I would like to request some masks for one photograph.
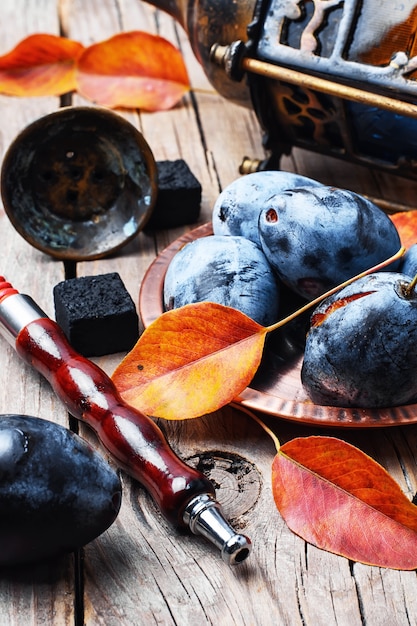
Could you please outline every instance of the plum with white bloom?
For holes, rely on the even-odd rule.
[[[169,264],[164,281],[164,304],[166,311],[192,303],[209,301],[238,309],[262,325],[269,325],[277,321],[279,306],[279,283],[263,253],[255,243],[243,237],[223,236],[210,235],[190,242],[177,252]]]

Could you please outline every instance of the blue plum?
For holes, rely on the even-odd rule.
[[[258,221],[261,210],[268,206],[270,198],[278,195],[285,190],[300,186],[321,186],[319,182],[295,173],[280,171],[262,171],[252,173],[235,180],[220,193],[213,207],[212,215],[213,233],[219,235],[244,236],[261,246],[258,230]]]
[[[300,295],[309,300],[336,286],[347,279],[371,267],[396,253],[400,247],[400,240],[396,227],[384,212],[364,197],[349,191],[321,185],[317,187],[301,187],[283,192],[269,199],[268,204],[261,212],[259,220],[259,231],[262,248],[267,258],[282,281]],[[398,263],[389,267],[398,270]]]
[[[279,284],[271,268],[262,251],[251,241],[243,237],[223,236],[212,235],[191,241],[178,251],[169,264],[164,281],[164,305],[166,310],[178,308],[187,304],[205,301],[210,301],[237,309],[261,324],[268,325],[277,321],[279,306]]]
[[[115,521],[120,508],[122,493],[121,484],[117,473],[86,441],[68,429],[52,422],[31,416],[6,414],[0,416],[0,566],[8,566],[48,559],[79,548],[103,533]]]
[[[396,406],[417,400],[417,294],[414,288],[407,292],[411,280],[409,276],[395,272],[378,272],[359,279],[324,301],[313,312],[307,337],[301,375],[302,384],[313,402],[320,405],[375,408]]]

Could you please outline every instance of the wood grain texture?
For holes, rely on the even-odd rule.
[[[233,569],[221,561],[216,549],[202,539],[170,527],[143,488],[122,472],[124,495],[121,512],[112,527],[77,555],[15,572],[0,572],[0,626],[34,624],[128,626],[155,624],[171,626],[229,625],[234,626],[400,626],[417,624],[417,582],[415,572],[401,572],[365,566],[321,551],[291,533],[272,504],[271,465],[276,450],[268,434],[248,415],[231,407],[200,419],[159,423],[175,451],[186,461],[202,469],[215,484],[219,501],[235,528],[251,537],[254,551],[247,561]],[[233,105],[214,93],[192,53],[186,34],[171,18],[139,0],[2,0],[0,7],[0,54],[6,52],[27,34],[38,32],[62,33],[87,45],[124,30],[136,29],[159,33],[180,47],[186,61],[194,90],[174,110],[152,114],[123,111],[119,112],[144,134],[157,160],[184,158],[203,186],[200,225],[210,220],[213,203],[222,189],[238,177],[238,168],[244,155],[263,159],[262,135],[253,112]],[[265,416],[264,420],[283,443],[294,437],[321,434],[336,435],[360,447],[383,465],[411,499],[417,489],[417,426],[362,431],[312,427]],[[66,276],[62,264],[31,248],[11,227],[3,210],[0,214],[0,269],[20,290],[30,294],[53,317],[52,287]],[[324,182],[375,196],[399,198],[411,203],[415,197],[412,185],[358,166],[344,164],[297,149],[282,159],[282,167]],[[0,353],[1,411],[34,414],[66,424],[69,416],[40,377],[19,361],[16,354],[3,343]],[[193,226],[141,234],[119,254],[103,260],[78,263],[77,276],[118,271],[136,304],[142,279],[155,255]],[[63,104],[56,98],[19,99],[0,96],[1,129],[0,150],[2,155],[20,130],[27,124]],[[110,374],[123,355],[118,354],[94,360]],[[94,435],[81,424],[80,433],[101,449]],[[71,95],[71,105],[87,104],[79,96]]]
[[[75,573],[76,556],[69,555],[63,559],[30,567],[18,568],[14,571],[0,571],[0,625],[29,623],[34,624],[47,623],[65,626],[74,623]],[[2,208],[0,214],[0,272],[22,292],[31,294],[49,315],[53,315],[53,306],[51,286],[64,278],[63,267],[35,250],[14,231]],[[1,361],[0,374],[0,413],[19,413],[37,416],[68,426],[68,416],[63,406],[51,393],[48,384],[21,361],[14,351],[2,340],[0,354]],[[23,0],[7,1],[0,3],[0,54],[5,54],[26,36],[35,32],[59,34],[59,14],[56,0],[41,0],[37,2]],[[0,95],[0,117],[1,121],[0,144],[1,159],[19,132],[32,121],[55,110],[59,105],[59,98],[11,98]]]

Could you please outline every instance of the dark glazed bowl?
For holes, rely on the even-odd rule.
[[[157,172],[154,157],[142,134],[122,117],[108,110],[94,107],[67,107],[41,118],[24,129],[11,144],[4,159],[1,172],[1,192],[5,211],[16,230],[34,247],[58,259],[75,261],[100,258],[116,251],[130,241],[144,227],[152,212],[157,192]]]

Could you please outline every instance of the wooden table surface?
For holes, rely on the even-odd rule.
[[[171,528],[142,487],[121,472],[124,493],[121,511],[113,526],[79,552],[49,563],[0,572],[0,625],[54,624],[65,625],[141,626],[151,624],[189,626],[203,625],[386,626],[417,624],[417,573],[366,566],[312,547],[290,531],[273,505],[271,489],[271,465],[275,451],[270,437],[244,413],[228,408],[202,419],[161,424],[174,450],[185,460],[206,459],[207,473],[217,486],[217,495],[229,520],[254,541],[250,559],[233,569],[221,561],[218,551],[201,538]],[[174,110],[152,114],[120,113],[143,132],[157,160],[184,158],[201,183],[203,191],[200,224],[210,220],[213,203],[222,189],[238,177],[238,168],[243,156],[264,157],[261,134],[255,115],[224,100],[212,90],[192,53],[185,33],[170,17],[137,0],[2,0],[0,4],[0,54],[6,53],[25,36],[38,32],[62,34],[88,45],[122,31],[139,29],[161,34],[183,50],[194,90]],[[283,442],[295,437],[328,432],[355,444],[382,464],[411,498],[417,490],[417,425],[376,429],[332,429],[304,425],[272,417],[264,419]],[[0,214],[0,272],[23,293],[29,293],[50,316],[54,317],[52,287],[66,277],[63,264],[38,251],[19,236],[2,210]],[[24,364],[3,340],[0,353],[0,413],[26,413],[68,425],[68,414],[41,376]],[[282,167],[327,183],[411,204],[416,195],[413,186],[373,171],[295,149],[290,157],[283,158]],[[118,271],[136,304],[144,272],[157,254],[189,227],[141,234],[120,253],[104,260],[77,263],[77,276]],[[2,156],[19,131],[31,122],[63,106],[59,98],[16,98],[0,96],[0,152]],[[95,360],[110,374],[123,354]],[[80,433],[94,441],[87,427],[80,424]],[[74,94],[69,104],[89,104]]]

